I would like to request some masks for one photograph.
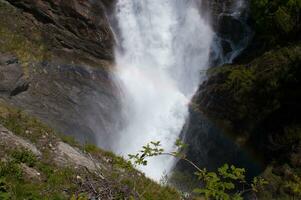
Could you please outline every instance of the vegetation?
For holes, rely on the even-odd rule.
[[[301,49],[299,45],[296,45],[268,52],[246,65],[229,65],[213,69],[208,73],[212,80],[209,85],[205,86],[208,88],[205,92],[220,96],[227,97],[222,99],[222,102],[218,101],[220,98],[213,99],[210,107],[202,109],[208,109],[207,113],[215,119],[219,118],[222,119],[228,119],[232,128],[232,132],[239,134],[253,131],[262,122],[272,116],[274,117],[274,121],[279,121],[276,117],[280,117],[280,111],[287,117],[288,109],[290,109],[291,120],[278,122],[281,123],[290,123],[287,121],[296,122],[299,108],[298,103],[300,97],[297,91],[300,85],[299,78],[301,74],[300,67]],[[283,125],[282,131],[291,134],[284,134],[292,138],[294,128],[289,131],[290,127],[296,126],[292,124]],[[215,109],[217,104],[225,105],[226,113]],[[271,118],[270,122],[273,123]]]
[[[37,161],[37,159],[35,155],[30,151],[25,149],[21,149],[23,150],[14,150],[11,154],[11,156],[15,163],[23,163],[30,167],[34,167]]]
[[[255,177],[250,185],[249,185],[245,179],[245,175],[246,171],[242,168],[236,168],[234,165],[230,166],[227,164],[219,168],[217,172],[208,172],[205,168],[203,169],[194,164],[193,162],[186,158],[185,154],[183,153],[183,149],[187,146],[179,140],[176,140],[176,145],[179,151],[171,152],[165,152],[161,147],[160,141],[156,142],[151,142],[142,147],[142,149],[139,153],[135,154],[130,154],[129,157],[133,160],[135,164],[142,165],[147,165],[147,158],[157,156],[164,155],[173,156],[177,158],[181,159],[187,162],[195,168],[196,172],[195,174],[200,181],[201,187],[194,189],[194,193],[199,194],[207,199],[226,200],[242,200],[245,193],[250,192],[258,192],[262,190],[264,185],[269,183],[261,177]]]
[[[103,195],[103,199],[108,195],[112,195],[116,199],[140,199],[153,200],[180,199],[179,193],[174,189],[167,186],[162,186],[147,178],[133,167],[131,163],[122,158],[111,153],[100,149],[94,145],[88,144],[82,146],[70,137],[62,136],[38,120],[17,109],[12,108],[2,102],[0,105],[0,123],[17,135],[29,140],[41,151],[42,155],[37,156],[27,149],[17,148],[12,144],[5,144],[4,147],[0,141],[0,155],[5,159],[0,162],[0,199],[24,199],[39,200],[43,199],[56,200],[65,200],[69,199],[84,200],[94,195]],[[68,143],[83,152],[87,157],[91,157],[103,165],[101,169],[96,173],[88,171],[84,168],[80,168],[73,166],[63,166],[59,165],[54,161],[55,157],[56,145],[60,140]]]
[[[275,42],[281,46],[271,45],[272,50],[266,52],[252,61],[246,64],[227,65],[209,70],[209,79],[202,87],[202,96],[198,97],[192,105],[194,109],[200,110],[234,138],[239,144],[247,147],[253,151],[268,166],[262,176],[269,182],[269,186],[258,194],[259,199],[300,199],[300,184],[299,180],[301,176],[300,150],[301,140],[301,123],[300,119],[301,83],[300,79],[301,75],[301,48],[299,39],[287,36],[288,40],[281,44],[275,40]],[[266,33],[274,36],[267,36],[269,42],[271,38],[277,35],[277,40],[282,37],[279,30],[272,33],[268,33],[268,28]],[[289,44],[291,39],[295,44]],[[204,102],[210,102],[209,104],[204,105]],[[264,18],[268,15],[261,15]]]
[[[261,38],[261,41],[271,47],[277,45],[279,45],[299,39],[301,28],[300,14],[301,10],[301,0],[252,0],[251,3],[252,16],[255,23],[255,29],[257,33],[257,36]]]

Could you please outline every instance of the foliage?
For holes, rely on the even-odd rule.
[[[15,162],[20,163],[24,163],[28,165],[30,167],[32,167],[36,164],[37,160],[36,156],[29,150],[25,149],[21,149],[23,150],[14,150],[11,155]]]
[[[301,177],[296,175],[295,173],[294,175],[293,175],[291,180],[285,181],[284,185],[285,185],[284,187],[288,189],[289,189],[290,192],[294,195],[300,198],[301,198]]]
[[[228,76],[228,79],[225,84],[226,88],[229,89],[231,88],[231,90],[233,93],[235,99],[239,100],[247,93],[251,91],[256,77],[255,78],[255,74],[252,69],[244,67],[243,67],[239,69],[238,68],[231,70],[231,71]]]
[[[175,144],[177,151],[169,153],[164,151],[161,147],[160,141],[153,141],[145,145],[139,153],[135,154],[130,154],[129,158],[134,161],[135,164],[140,165],[147,165],[147,158],[162,155],[167,155],[176,157],[185,161],[192,165],[196,170],[195,174],[201,182],[201,187],[194,189],[194,193],[204,196],[206,199],[227,200],[243,200],[243,194],[251,191],[255,193],[262,189],[264,185],[269,184],[266,180],[260,177],[255,177],[250,185],[245,179],[245,175],[246,171],[242,168],[236,168],[234,165],[230,166],[227,164],[219,168],[217,172],[209,172],[205,169],[206,168],[202,169],[197,166],[191,161],[186,158],[185,154],[181,153],[186,146],[181,140],[177,140]],[[242,187],[244,189],[239,189]]]
[[[266,43],[271,43],[268,45],[273,45],[296,39],[298,39],[300,33],[301,27],[300,22],[301,0],[252,0],[251,5],[252,15],[256,25],[255,29],[257,30],[259,37],[264,38]]]
[[[6,177],[11,178],[18,179],[16,180],[21,180],[23,175],[21,168],[18,164],[13,161],[8,161],[6,162],[2,161],[4,162],[0,162],[0,178]]]
[[[5,179],[0,177],[0,199],[3,200],[10,200],[11,198],[11,196],[7,189],[7,184]]]
[[[147,157],[151,157],[161,155],[164,151],[164,149],[160,148],[159,147],[161,146],[160,141],[156,141],[158,142],[151,142],[148,144],[142,147],[142,151],[141,149],[140,153],[134,154],[136,155],[129,154],[129,158],[135,161],[135,164],[140,165],[147,165],[147,161],[146,159]]]

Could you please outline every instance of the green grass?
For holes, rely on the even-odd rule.
[[[67,199],[86,200],[81,194],[76,176],[85,177],[89,177],[90,180],[102,181],[99,177],[94,174],[87,173],[84,169],[79,169],[57,166],[53,161],[53,153],[51,149],[48,145],[50,143],[54,144],[59,141],[65,142],[91,155],[94,159],[98,160],[105,165],[105,169],[101,169],[101,172],[106,179],[106,182],[114,194],[117,199],[130,199],[139,194],[140,199],[153,200],[173,200],[180,199],[179,193],[174,189],[166,186],[162,186],[147,178],[140,172],[137,171],[130,162],[119,156],[111,152],[103,150],[92,144],[80,145],[74,138],[57,133],[52,129],[35,118],[28,116],[26,113],[11,107],[0,101],[0,123],[17,135],[30,140],[42,152],[42,156],[37,157],[31,152],[22,148],[17,149],[13,146],[5,149],[4,155],[8,158],[9,162],[0,162],[0,180],[6,184],[2,187],[0,182],[0,192],[1,186],[3,191],[0,196],[9,196],[13,199],[45,199],[54,200],[52,199],[63,200]],[[23,173],[21,164],[25,164],[29,167],[33,168],[41,174],[37,180],[31,180]]]

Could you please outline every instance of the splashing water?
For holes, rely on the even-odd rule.
[[[142,146],[151,141],[161,141],[165,150],[171,152],[174,148],[174,143],[180,134],[188,114],[188,104],[203,77],[202,72],[208,67],[208,61],[213,34],[209,26],[201,16],[200,10],[194,0],[117,0],[116,15],[118,26],[116,33],[118,40],[118,44],[116,48],[116,61],[117,65],[116,76],[121,84],[124,95],[123,100],[123,105],[126,113],[125,117],[126,125],[120,132],[118,138],[113,145],[113,150],[124,155],[137,152]],[[150,160],[148,166],[140,168],[148,176],[156,180],[160,179],[164,173],[168,173],[172,169],[174,162],[174,158],[161,156]]]

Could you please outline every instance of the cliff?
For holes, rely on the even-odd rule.
[[[111,6],[107,1],[13,1],[0,1],[0,78],[0,97],[8,103],[23,109],[42,120],[61,132],[74,136],[83,142],[88,141],[103,141],[102,145],[106,145],[115,131],[109,128],[114,124],[118,124],[118,119],[114,118],[120,111],[117,88],[109,77],[109,72],[112,68],[114,39],[108,23],[105,11],[106,6]],[[87,118],[85,113],[90,113],[91,118]]]
[[[236,142],[237,146],[247,149],[258,159],[263,162],[264,167],[263,174],[270,184],[260,198],[266,199],[300,198],[300,163],[301,153],[300,149],[301,139],[300,103],[301,98],[300,69],[301,64],[300,25],[299,17],[301,5],[296,1],[259,1],[251,1],[251,17],[248,21],[255,31],[255,35],[252,41],[243,53],[233,64],[220,67],[213,68],[208,71],[208,80],[203,83],[194,97],[190,107],[191,117],[188,124],[187,142],[200,153],[196,146],[208,136],[203,135],[204,129],[204,119],[211,121],[216,129]],[[208,144],[206,156],[215,155],[215,145],[225,146],[215,141],[213,147]],[[221,159],[235,163],[235,158],[226,158],[221,155]],[[188,152],[192,159],[194,154]],[[208,137],[215,137],[214,134]]]

